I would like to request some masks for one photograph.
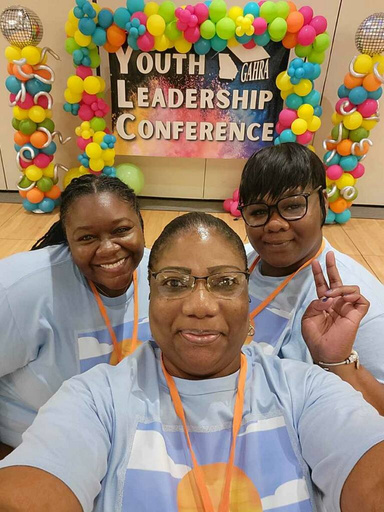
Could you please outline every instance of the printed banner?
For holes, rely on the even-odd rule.
[[[115,148],[117,154],[145,156],[211,158],[247,158],[255,151],[273,142],[274,128],[283,105],[283,101],[275,84],[276,76],[287,67],[289,52],[279,43],[270,42],[266,47],[257,46],[250,50],[240,45],[226,49],[218,54],[212,50],[206,55],[197,55],[192,51],[184,55],[173,50],[165,52],[148,52],[134,51],[130,48],[122,48],[115,54],[110,54],[112,113],[113,130],[118,139]]]

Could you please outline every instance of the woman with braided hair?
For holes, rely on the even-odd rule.
[[[151,338],[147,321],[149,291],[147,279],[148,252],[144,247],[143,223],[136,197],[132,190],[118,179],[104,176],[84,175],[72,181],[63,193],[59,220],[33,247],[31,252],[20,253],[0,261],[0,323],[2,330],[0,341],[0,458],[21,443],[21,435],[32,422],[38,410],[57,390],[65,380],[102,362],[115,364],[136,348],[137,342]]]

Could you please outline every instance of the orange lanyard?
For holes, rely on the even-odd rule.
[[[316,254],[310,259],[306,262],[297,270],[293,273],[288,276],[278,287],[257,306],[250,314],[250,319],[252,320],[278,295],[299,272],[308,266],[320,255],[323,250],[325,246],[325,242],[323,240],[320,248]],[[260,260],[260,256],[257,256],[251,265],[249,270],[250,274],[251,274]]]
[[[127,343],[128,340],[123,340],[120,347],[118,343],[114,329],[112,327],[108,314],[97,289],[95,285],[92,281],[88,280],[91,289],[93,293],[101,315],[104,320],[110,335],[114,347],[114,351],[117,356],[117,362],[119,362],[129,354],[134,352],[137,346],[138,320],[138,296],[137,273],[135,270],[133,276],[134,298],[134,323],[131,344]]]
[[[245,355],[241,353],[241,362],[238,382],[238,386],[234,409],[232,428],[232,439],[229,458],[226,469],[226,477],[218,512],[229,512],[230,498],[230,487],[234,464],[234,460],[237,436],[240,428],[243,414],[244,396],[247,371],[247,360]],[[204,512],[215,512],[210,495],[204,480],[204,476],[194,453],[189,435],[183,406],[176,386],[173,378],[167,371],[163,362],[163,358],[161,358],[162,369],[168,386],[173,404],[177,415],[181,420],[192,460],[194,469],[196,482],[203,505]]]

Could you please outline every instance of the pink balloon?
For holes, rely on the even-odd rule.
[[[307,130],[307,131],[300,135],[297,135],[296,140],[296,142],[304,145],[310,143],[312,139],[314,134],[311,131]]]
[[[140,22],[142,25],[146,25],[147,19],[148,19],[145,13],[141,11],[136,11],[138,12],[133,13],[131,17],[131,19],[138,18]]]
[[[327,27],[327,21],[325,17],[323,16],[315,16],[310,22],[309,24],[315,29],[317,35],[318,35],[326,31]]]
[[[41,106],[42,108],[47,109],[48,107],[48,98],[45,96],[40,96],[37,101],[37,105]]]
[[[91,94],[84,92],[83,93],[82,100],[83,104],[91,105],[93,103],[98,99],[96,95],[95,94]]]
[[[345,102],[350,102],[342,108],[345,110],[343,111],[347,112],[351,111],[354,107],[353,103],[352,105],[351,103],[347,97],[346,97],[338,100],[335,106],[335,108],[336,112],[342,115],[343,115],[341,111],[340,112],[341,105]]]
[[[264,2],[265,3],[266,0],[260,0],[258,3],[258,4],[261,8],[261,4],[262,6]]]
[[[25,100],[23,101],[19,100],[18,102],[17,100],[17,105],[21,108],[26,109],[26,110],[34,106],[34,101],[32,95],[28,93],[26,93]],[[10,101],[13,102],[15,101],[16,95],[14,94],[10,94]]]
[[[252,25],[253,25],[254,29],[254,35],[260,35],[264,34],[267,29],[267,22],[264,18],[258,17],[256,18],[255,18]]]
[[[373,99],[369,98],[359,105],[357,109],[364,118],[367,118],[373,115],[377,112],[378,108],[378,102]]]
[[[53,155],[47,155],[43,153],[39,153],[35,158],[34,157],[33,164],[42,169],[46,168],[49,165],[53,158]]]
[[[233,201],[232,198],[230,198],[226,199],[223,203],[223,207],[225,211],[230,212],[231,206]]]
[[[89,121],[94,117],[95,117],[94,113],[90,106],[84,104],[84,105],[81,106],[78,112],[78,114],[81,120],[84,121]]]
[[[360,163],[358,163],[354,170],[348,172],[356,179],[357,179],[361,177],[365,174],[365,167]]]
[[[78,136],[76,142],[78,147],[83,151],[84,151],[87,145],[92,142],[92,140],[91,138],[87,139],[82,138],[84,137]]]
[[[31,165],[31,161],[26,161],[20,158],[19,161],[20,162],[20,166],[24,169]]]
[[[86,77],[91,76],[93,75],[92,70],[91,68],[86,66],[81,65],[77,67],[76,71],[76,75],[83,79],[83,81]]]
[[[304,25],[306,25],[310,23],[313,17],[313,9],[309,6],[304,6],[298,10],[303,14],[304,20]]]
[[[203,3],[199,3],[195,5],[194,12],[198,19],[198,23],[201,24],[208,19],[209,15],[209,10],[207,5]]]
[[[230,209],[230,213],[235,217],[239,217],[241,216],[241,212],[238,209],[238,201],[233,201]]]
[[[184,33],[184,37],[188,42],[193,43],[197,42],[199,40],[200,36],[200,31],[198,27],[190,27],[186,29]]]
[[[244,48],[249,49],[251,49],[255,47],[256,45],[255,41],[252,39],[247,43],[243,44]]]
[[[285,129],[280,122],[277,122],[275,128],[276,132],[280,135],[283,130]]]
[[[304,46],[308,46],[312,44],[315,39],[317,34],[316,33],[315,29],[310,25],[304,25],[300,30],[298,33],[297,40],[300,45]]]
[[[235,189],[232,196],[233,201],[239,201],[239,189]]]
[[[326,174],[328,178],[332,180],[336,180],[340,178],[343,174],[344,171],[343,170],[339,165],[332,165],[326,169]]]
[[[298,118],[298,116],[296,110],[285,108],[280,112],[279,117],[279,121],[281,125],[285,128],[290,128],[294,120]]]
[[[147,32],[137,38],[137,44],[140,50],[145,51],[149,51],[153,49],[154,45],[154,37],[149,33]]]

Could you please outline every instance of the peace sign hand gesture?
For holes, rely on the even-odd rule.
[[[340,362],[348,358],[352,351],[354,342],[359,325],[369,308],[369,301],[361,295],[359,286],[344,286],[336,266],[334,252],[327,252],[326,257],[326,267],[329,285],[325,278],[319,262],[315,260],[311,263],[318,299],[311,302],[304,313],[302,320],[302,333],[305,341],[315,362]]]

